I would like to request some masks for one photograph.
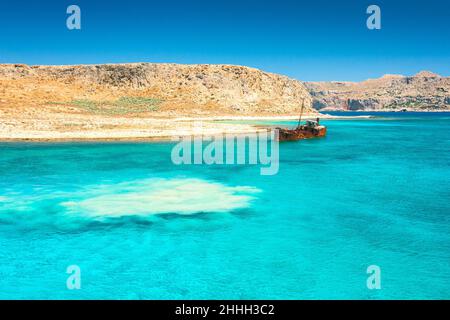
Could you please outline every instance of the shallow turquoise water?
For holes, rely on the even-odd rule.
[[[170,155],[173,143],[70,143],[54,144],[0,143],[0,298],[64,299],[339,299],[450,298],[450,115],[384,114],[382,119],[328,121],[328,137],[321,139],[280,144],[280,172],[274,176],[261,176],[258,166],[178,166],[171,164]],[[66,290],[66,268],[70,265],[81,266],[82,290]],[[373,263],[381,268],[381,290],[368,290],[366,268]]]

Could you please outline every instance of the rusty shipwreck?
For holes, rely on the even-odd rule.
[[[293,141],[311,138],[318,137],[322,137],[326,135],[327,130],[326,126],[320,125],[320,119],[316,117],[316,120],[307,120],[305,124],[302,124],[302,117],[304,106],[304,101],[303,99],[301,111],[297,127],[293,129],[281,128],[277,128],[279,132],[279,141]]]

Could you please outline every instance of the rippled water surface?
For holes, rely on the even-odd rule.
[[[372,119],[326,121],[328,134],[327,138],[280,144],[280,172],[273,176],[261,176],[259,168],[254,166],[201,165],[177,166],[171,163],[172,143],[60,143],[56,144],[0,143],[0,298],[62,299],[101,298],[150,299],[304,299],[355,298],[359,299],[396,298],[450,298],[450,114],[405,114],[395,113]],[[371,291],[366,288],[366,267],[373,264],[381,266],[383,289]],[[79,265],[82,273],[82,290],[66,290],[66,268],[70,265]]]

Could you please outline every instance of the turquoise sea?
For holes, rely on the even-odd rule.
[[[172,143],[0,143],[0,299],[345,299],[450,299],[450,113],[382,113],[371,119],[323,121],[328,127],[327,138],[280,144],[280,166],[278,175],[261,177],[258,165],[174,165],[171,161]],[[81,270],[81,290],[66,289],[66,267],[77,264]],[[369,290],[366,285],[368,265],[378,265],[381,269],[381,290]]]

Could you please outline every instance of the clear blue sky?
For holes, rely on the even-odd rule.
[[[25,1],[17,0],[0,2],[0,63],[61,64],[138,62],[219,63],[253,66],[268,71],[284,74],[302,80],[361,80],[380,76],[386,73],[413,74],[424,69],[439,73],[446,76],[450,76],[450,1],[446,0],[372,0],[298,1],[278,0],[163,0],[159,1],[129,0],[120,1],[70,0]],[[66,7],[71,4],[79,4],[82,14],[82,29],[71,31],[66,28]],[[371,30],[366,29],[366,8],[371,4],[380,5],[382,12],[382,30]]]

